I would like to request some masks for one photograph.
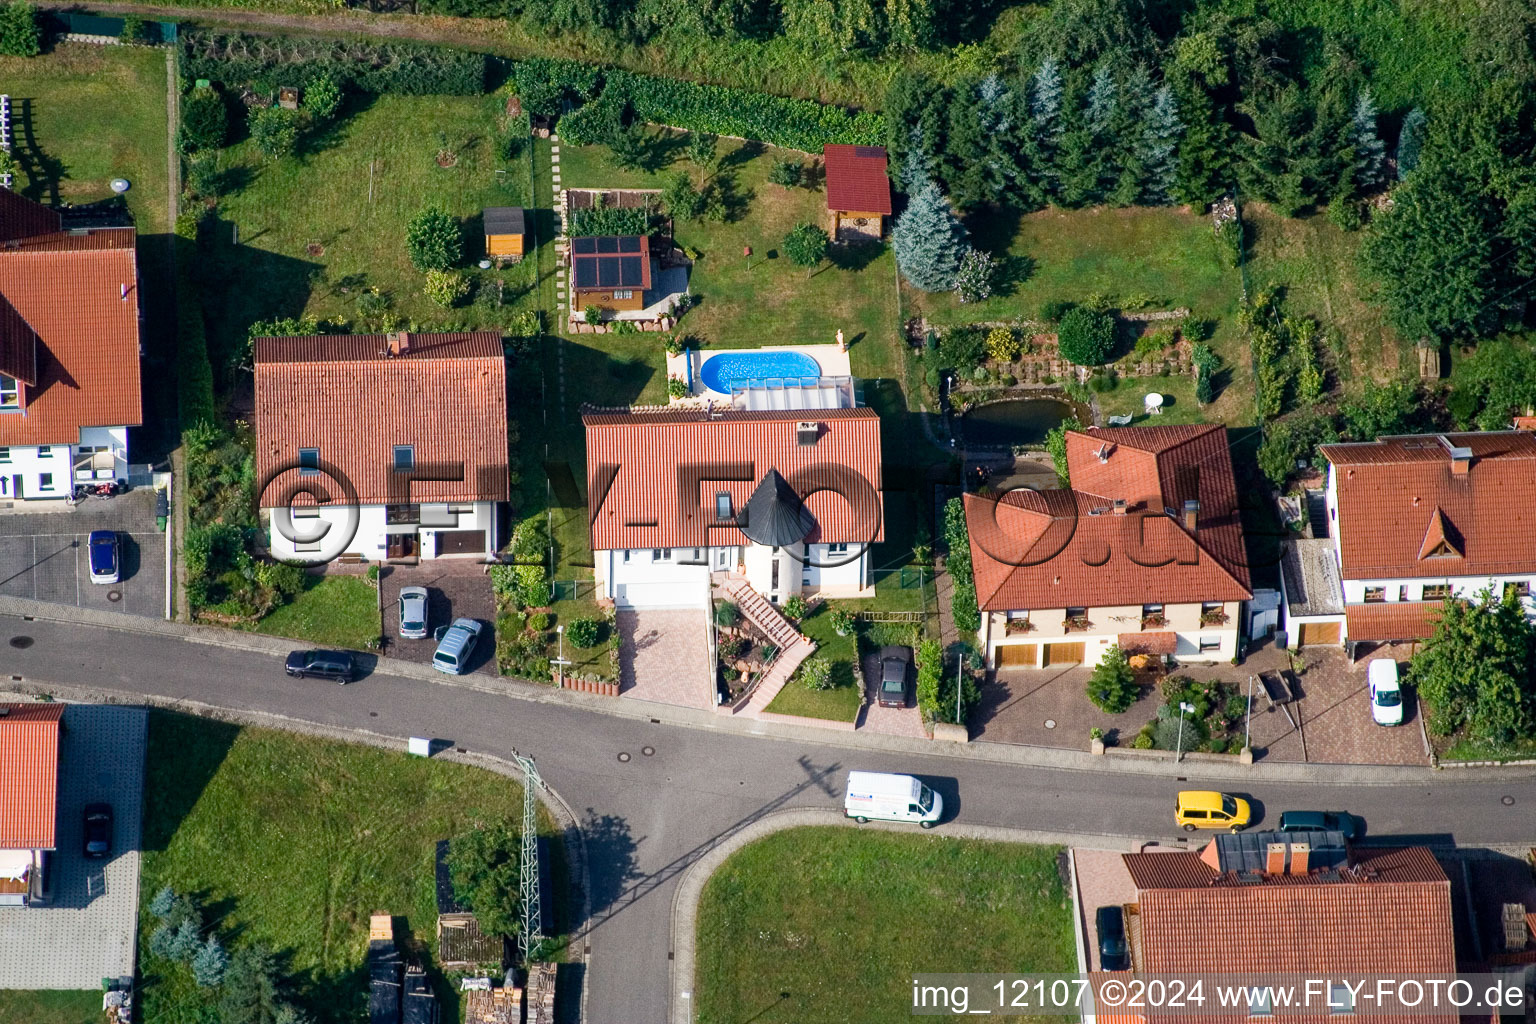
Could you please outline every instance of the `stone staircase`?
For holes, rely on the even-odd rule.
[[[808,638],[799,633],[770,602],[755,591],[744,580],[730,580],[725,587],[725,593],[736,605],[744,618],[764,634],[779,650],[778,656],[766,675],[759,681],[741,712],[754,717],[768,706],[803,661],[815,651],[816,645]]]
[[[1321,490],[1310,490],[1306,490],[1306,510],[1313,537],[1317,539],[1327,538],[1329,534],[1329,523],[1325,493]]]

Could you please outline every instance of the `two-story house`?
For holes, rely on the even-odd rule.
[[[1329,465],[1325,495],[1329,537],[1297,543],[1298,548],[1316,547],[1307,557],[1287,558],[1282,580],[1292,612],[1290,629],[1300,643],[1349,644],[1421,640],[1432,635],[1442,602],[1449,597],[1470,598],[1490,586],[1496,597],[1511,590],[1536,618],[1531,592],[1536,573],[1536,435],[1522,431],[1384,437],[1373,442],[1324,445],[1321,450]],[[1336,599],[1324,608],[1303,607],[1297,615],[1297,590],[1333,594]]]
[[[67,227],[59,212],[0,188],[0,501],[66,499],[77,485],[128,480],[128,429],[141,423],[139,299],[133,227]]]
[[[740,575],[752,589],[777,604],[796,594],[836,597],[873,596],[870,545],[883,539],[879,416],[861,407],[784,411],[704,410],[677,412],[665,409],[594,413],[584,416],[592,545],[598,594],[621,608],[689,608],[707,605],[712,572]]]
[[[444,557],[493,557],[499,546],[498,506],[510,499],[505,356],[498,333],[400,334],[259,338],[254,345],[256,466],[262,489],[259,500],[275,559],[317,563],[343,556],[378,561]]]
[[[44,875],[57,844],[57,799],[60,739],[65,705],[58,703],[0,703],[0,907],[28,905],[43,900],[47,886]]]
[[[964,499],[978,603],[982,615],[981,640],[989,665],[1001,668],[1040,668],[1065,664],[1095,665],[1112,644],[1129,654],[1171,656],[1186,661],[1226,661],[1237,653],[1241,604],[1252,597],[1234,476],[1224,428],[1215,425],[1136,427],[1069,431],[1066,436],[1069,490],[1014,490],[1000,497],[967,494]]]

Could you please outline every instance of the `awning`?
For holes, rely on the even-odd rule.
[[[1173,655],[1177,647],[1177,633],[1169,631],[1125,634],[1120,634],[1117,638],[1117,644],[1126,655]]]
[[[1351,642],[1383,642],[1427,639],[1433,634],[1442,606],[1438,601],[1424,602],[1387,602],[1346,606],[1347,640]]]

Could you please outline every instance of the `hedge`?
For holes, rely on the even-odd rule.
[[[269,85],[305,87],[319,77],[330,77],[335,83],[368,93],[477,95],[485,92],[488,63],[485,54],[406,43],[277,36],[265,36],[193,30],[181,33],[181,76],[188,81],[202,78],[230,84],[246,84],[265,79]]]
[[[212,368],[207,349],[204,318],[198,288],[191,271],[197,257],[196,246],[199,224],[197,216],[190,212],[179,215],[175,226],[176,244],[178,248],[176,277],[178,413],[181,429],[186,430],[198,424],[217,423],[217,408],[214,396]]]

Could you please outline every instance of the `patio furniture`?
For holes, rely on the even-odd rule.
[[[1150,393],[1145,396],[1144,402],[1145,404],[1145,409],[1148,415],[1160,415],[1164,399],[1160,393]]]

